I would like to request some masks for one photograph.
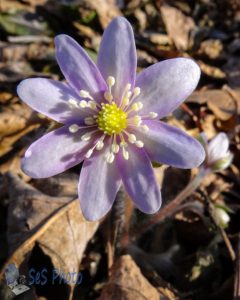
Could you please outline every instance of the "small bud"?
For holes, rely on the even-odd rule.
[[[227,168],[231,163],[233,159],[233,154],[231,153],[230,152],[227,156],[220,159],[214,162],[212,166],[211,167],[212,170],[215,171],[219,171]]]
[[[225,228],[227,227],[230,220],[230,216],[229,215],[224,209],[220,207],[214,206],[213,209],[213,216],[218,226],[222,227],[220,228]]]
[[[205,133],[203,132],[202,132],[199,137],[198,139],[203,146],[206,153],[206,158],[202,165],[205,169],[209,169],[215,172],[225,169],[230,165],[233,159],[233,155],[229,150],[229,144],[230,144],[228,136],[225,133],[221,132],[214,137],[211,141],[207,141],[207,137]]]

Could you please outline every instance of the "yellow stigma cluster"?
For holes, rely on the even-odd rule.
[[[127,113],[117,106],[116,103],[112,103],[108,104],[102,103],[102,108],[100,112],[98,113],[96,121],[98,124],[98,128],[105,133],[111,136],[113,134],[118,134],[122,132],[123,130],[127,128]]]

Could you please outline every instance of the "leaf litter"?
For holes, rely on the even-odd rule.
[[[8,263],[14,262],[25,275],[33,265],[66,271],[83,272],[83,283],[79,286],[70,286],[64,290],[61,285],[45,288],[34,287],[20,299],[191,299],[195,300],[210,299],[236,299],[240,296],[239,276],[239,219],[240,213],[239,174],[240,162],[239,115],[240,104],[239,25],[240,8],[237,0],[225,1],[140,1],[136,0],[124,1],[111,0],[91,1],[69,1],[43,0],[35,1],[1,0],[0,7],[1,60],[0,67],[0,221],[1,272],[0,299],[13,299],[14,295],[6,285],[3,271]],[[183,106],[166,119],[169,124],[174,124],[197,136],[203,128],[210,139],[223,130],[230,137],[230,148],[236,157],[229,169],[207,176],[197,191],[160,223],[133,240],[130,232],[135,232],[150,218],[135,210],[126,199],[125,218],[117,225],[112,222],[111,213],[99,223],[87,223],[81,214],[77,197],[77,184],[80,168],[76,167],[65,173],[49,179],[33,180],[21,172],[20,161],[26,149],[35,139],[58,125],[30,110],[16,97],[16,85],[23,79],[30,77],[63,78],[54,59],[53,37],[59,33],[67,33],[79,41],[95,61],[102,32],[112,18],[121,15],[126,16],[134,28],[139,61],[138,72],[159,60],[180,56],[191,57],[199,63],[202,73],[199,87],[189,98]],[[170,203],[195,175],[196,170],[187,171],[158,166],[155,171],[163,192],[164,205]],[[230,224],[224,231],[219,230],[211,215],[211,204],[229,208]],[[108,240],[108,236],[115,236],[122,221],[124,237],[120,254],[115,250],[117,244]],[[236,255],[236,260],[232,262],[229,243]],[[113,252],[107,255],[107,249],[112,248]],[[108,258],[113,264],[107,263]]]

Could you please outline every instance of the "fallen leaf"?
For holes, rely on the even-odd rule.
[[[117,5],[115,0],[85,0],[86,4],[96,11],[103,29],[105,29],[109,23],[112,19],[118,16],[121,16],[122,14],[120,10]]]
[[[200,50],[199,48],[198,53],[199,55],[203,55],[211,59],[217,59],[222,58],[223,54],[223,49],[224,47],[222,41],[221,41],[218,39],[209,39],[204,41],[203,41],[200,46]]]
[[[11,93],[7,92],[0,92],[0,103],[2,104],[6,104],[10,102],[13,97],[13,95]]]
[[[147,300],[145,299],[157,300],[161,299],[158,292],[148,281],[142,274],[139,268],[128,254],[120,257],[118,261],[116,261],[112,268],[112,273],[110,277],[109,281],[104,288],[101,295],[100,300],[123,300],[121,299],[130,300]]]
[[[178,50],[188,50],[191,46],[191,41],[190,36],[191,32],[195,29],[195,24],[192,18],[185,15],[178,9],[165,4],[164,4],[160,6],[161,16],[162,14],[163,21],[166,27],[166,30],[169,36],[173,41],[175,45]]]
[[[30,120],[33,113],[31,109],[24,104],[15,103],[3,108],[0,114],[0,157],[12,150],[13,146],[18,140],[29,132],[38,127],[40,125],[36,123],[38,122],[33,122]]]
[[[7,175],[8,180],[9,192],[8,225],[8,237],[9,249],[11,254],[5,266],[11,262],[17,266],[21,266],[26,263],[36,243],[44,253],[49,256],[55,269],[65,272],[78,272],[80,264],[83,254],[88,242],[92,237],[98,227],[99,222],[87,222],[82,216],[79,204],[79,200],[68,197],[53,197],[45,195],[30,185],[25,183],[14,174],[10,173]],[[3,275],[4,267],[2,268],[1,275]]]
[[[199,60],[197,61],[201,69],[201,71],[210,77],[214,77],[212,78],[220,80],[226,79],[226,73],[219,68],[216,67],[205,63],[202,61]]]
[[[210,109],[211,109],[218,119],[223,120],[227,120],[231,118],[232,116],[236,114],[236,104],[232,97],[224,90],[220,90],[214,89],[212,90],[198,91],[193,93],[189,98],[188,96],[187,102],[190,102],[202,104],[206,103],[209,108]],[[238,100],[237,114],[238,113],[240,113],[240,89],[235,89],[234,92],[238,95],[239,95],[238,99],[236,96],[236,101]]]

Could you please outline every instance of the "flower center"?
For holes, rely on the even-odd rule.
[[[127,128],[127,113],[117,106],[116,103],[113,102],[109,104],[101,103],[102,108],[98,114],[96,121],[98,125],[98,128],[106,134],[110,135],[117,134],[121,133],[123,130]]]
[[[75,133],[82,128],[89,128],[89,131],[81,136],[81,140],[86,142],[92,139],[93,146],[89,149],[85,155],[86,158],[90,158],[94,151],[103,149],[104,145],[106,139],[110,140],[110,146],[108,151],[105,156],[107,162],[112,163],[119,152],[122,152],[122,155],[125,160],[129,160],[129,152],[127,149],[129,143],[134,145],[139,148],[143,148],[144,144],[143,141],[137,139],[137,137],[134,133],[134,128],[141,129],[145,134],[149,131],[148,125],[144,124],[144,120],[153,119],[157,118],[158,114],[154,112],[149,112],[147,115],[137,114],[143,107],[142,102],[136,102],[135,99],[139,96],[141,91],[139,87],[132,89],[130,83],[127,84],[124,90],[119,106],[114,101],[112,92],[112,88],[115,84],[115,79],[113,76],[109,76],[106,82],[108,87],[104,94],[105,103],[98,104],[87,90],[80,90],[79,94],[83,99],[79,101],[75,99],[70,98],[68,102],[70,109],[84,109],[90,114],[84,120],[85,126],[81,127],[76,123],[71,124],[69,127],[69,132]],[[103,133],[96,139],[96,134],[99,130]],[[93,139],[95,134],[95,142]]]

